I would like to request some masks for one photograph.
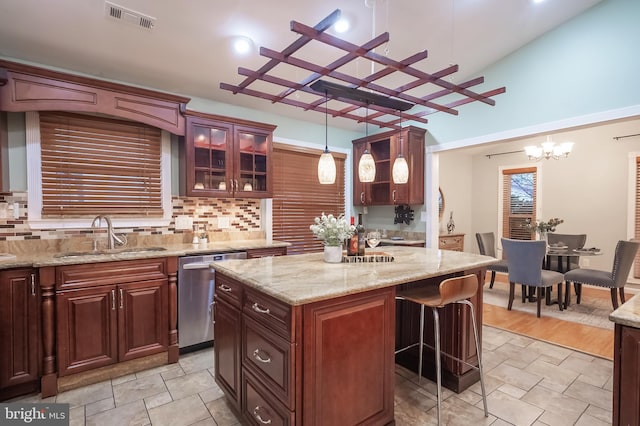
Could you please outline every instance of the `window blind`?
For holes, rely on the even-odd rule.
[[[344,172],[345,155],[332,153],[336,162],[337,175],[335,184],[329,185],[323,185],[319,183],[317,176],[317,163],[323,151],[274,143],[273,155],[274,183],[274,190],[272,206],[273,221],[272,226],[274,239],[288,242],[292,244],[287,250],[288,254],[297,254],[322,251],[322,242],[316,239],[309,228],[315,217],[320,216],[322,212],[338,215],[345,211]]]
[[[161,169],[161,133],[160,129],[137,123],[94,116],[55,112],[40,112],[42,183],[42,217],[74,217],[100,214],[155,217],[162,216]]]
[[[506,238],[525,240],[532,240],[532,233],[525,227],[528,222],[535,223],[536,202],[537,196],[536,192],[537,172],[536,167],[532,168],[525,168],[509,169],[503,170],[503,212],[502,235]]]

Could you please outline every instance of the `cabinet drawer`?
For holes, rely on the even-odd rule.
[[[441,236],[439,239],[439,247],[440,249],[460,251],[464,251],[464,236]]]
[[[167,279],[166,259],[150,259],[148,260],[137,260],[74,265],[56,267],[56,290],[62,290],[84,288],[92,286],[109,285],[158,279]]]
[[[245,417],[252,424],[261,426],[267,424],[271,426],[295,425],[295,413],[289,410],[275,399],[259,382],[259,381],[245,371],[243,373],[243,399],[242,410]]]
[[[294,362],[294,344],[290,343],[249,318],[245,318],[243,325],[243,365],[266,384],[268,389],[286,405],[292,410],[294,406],[295,396],[295,381],[292,373],[295,369]]]
[[[293,341],[291,307],[288,305],[264,294],[256,292],[249,288],[245,288],[243,312],[247,316],[252,318],[262,325],[289,341]]]
[[[215,287],[214,291],[215,297],[224,300],[236,308],[241,309],[242,304],[243,286],[241,283],[226,276],[221,274],[215,274]]]

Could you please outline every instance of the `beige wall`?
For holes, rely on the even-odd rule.
[[[539,196],[541,218],[547,220],[552,217],[559,217],[566,221],[557,228],[558,233],[587,233],[587,247],[595,246],[603,249],[603,256],[589,258],[589,265],[582,265],[602,269],[611,269],[614,249],[618,240],[632,237],[633,203],[628,202],[628,191],[634,189],[630,176],[630,152],[640,153],[640,136],[615,140],[614,137],[640,133],[640,119],[636,119],[553,133],[554,142],[575,141],[573,153],[567,159],[539,161],[539,175],[541,192]],[[523,153],[506,154],[487,158],[485,154],[515,151],[527,145],[538,144],[544,140],[544,135],[487,146],[448,151],[440,153],[440,181],[447,203],[446,212],[453,210],[457,231],[468,233],[465,242],[466,250],[477,252],[474,233],[493,231],[498,235],[498,216],[499,168],[537,164],[526,159]]]

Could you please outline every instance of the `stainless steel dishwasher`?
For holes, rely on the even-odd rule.
[[[213,340],[213,329],[212,306],[214,291],[215,273],[210,267],[211,262],[229,259],[246,259],[246,252],[225,253],[181,257],[179,260],[178,281],[178,340],[180,351],[183,352],[211,345]]]

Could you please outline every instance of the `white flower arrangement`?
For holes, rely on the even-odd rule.
[[[336,219],[332,214],[327,215],[323,212],[321,216],[314,219],[314,224],[310,225],[310,229],[318,239],[324,241],[325,246],[341,246],[343,242],[352,236],[356,231],[355,226],[348,224],[343,214],[339,215]]]

